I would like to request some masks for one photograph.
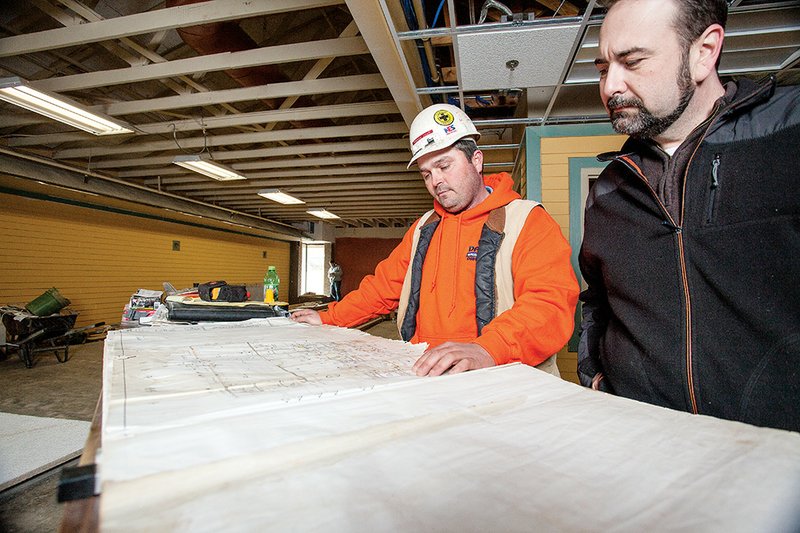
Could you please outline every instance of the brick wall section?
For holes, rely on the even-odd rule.
[[[343,271],[342,286],[342,296],[356,289],[364,276],[373,274],[378,263],[387,257],[396,246],[400,244],[401,239],[397,238],[386,239],[380,238],[348,238],[340,237],[336,239],[334,250],[334,261],[340,265]]]

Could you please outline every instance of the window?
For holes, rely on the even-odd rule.
[[[302,264],[301,287],[301,294],[312,293],[320,295],[325,294],[325,283],[327,272],[325,261],[325,244],[303,244],[302,249]]]

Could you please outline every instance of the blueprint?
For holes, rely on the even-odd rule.
[[[269,409],[282,404],[320,399],[330,395],[359,393],[380,386],[417,379],[410,369],[426,346],[378,338],[356,330],[327,326],[312,326],[296,323],[286,318],[272,318],[233,323],[210,323],[198,325],[174,325],[113,331],[106,340],[106,378],[112,386],[104,388],[104,438],[163,429],[248,411]]]

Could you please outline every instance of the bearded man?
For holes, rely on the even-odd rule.
[[[580,267],[589,288],[582,293],[583,314],[578,373],[585,386],[670,408],[800,432],[800,196],[795,192],[800,164],[800,90],[796,87],[777,87],[774,78],[758,83],[744,79],[723,84],[717,73],[728,9],[725,0],[619,0],[611,2],[600,32],[598,66],[601,96],[615,130],[630,136],[620,152],[598,156],[609,163],[588,195]]]

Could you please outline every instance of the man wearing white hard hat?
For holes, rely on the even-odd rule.
[[[424,342],[430,345],[413,367],[418,376],[452,373],[519,361],[558,375],[554,354],[566,343],[572,332],[578,287],[570,262],[570,249],[559,227],[537,202],[524,200],[512,189],[513,181],[506,172],[482,177],[483,154],[475,144],[480,135],[471,120],[459,107],[441,103],[422,110],[410,127],[411,165],[417,164],[427,189],[434,198],[433,208],[415,223],[389,257],[378,265],[374,275],[365,277],[358,288],[320,313],[310,310],[296,311],[292,318],[299,322],[350,327],[397,309],[399,329],[402,339],[415,343]]]

